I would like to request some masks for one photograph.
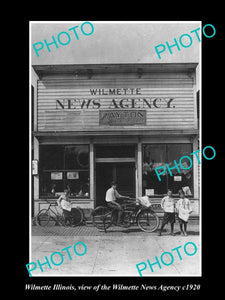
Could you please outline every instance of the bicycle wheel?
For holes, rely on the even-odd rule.
[[[51,217],[48,210],[47,209],[43,209],[37,214],[36,219],[36,224],[40,226],[47,226],[49,224]]]
[[[63,214],[61,215],[59,215],[57,216],[56,225],[63,226],[65,226],[65,218]]]
[[[84,218],[83,211],[78,207],[74,208],[71,209],[71,214],[72,224],[75,226],[77,226],[82,223]]]
[[[158,228],[159,224],[159,217],[152,211],[147,210],[143,210],[138,214],[137,218],[137,222],[138,226],[142,231],[147,232],[153,232]]]
[[[102,230],[106,230],[108,228],[112,225],[112,220],[111,209],[110,211],[107,207],[101,206],[99,206],[95,208],[92,213],[92,219],[93,225],[97,228]]]

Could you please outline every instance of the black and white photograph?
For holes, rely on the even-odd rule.
[[[30,183],[30,260],[26,266],[29,277],[68,276],[76,277],[89,276],[115,276],[136,277],[169,276],[201,276],[201,161],[212,160],[216,154],[213,146],[201,144],[201,51],[202,39],[216,34],[214,25],[203,26],[200,21],[152,22],[116,22],[104,21],[45,22],[31,21],[30,26],[30,128],[32,135],[30,142],[30,162],[31,166]]]
[[[117,293],[143,293],[147,296],[160,295],[195,295],[217,289],[212,280],[222,266],[220,256],[221,252],[223,208],[222,157],[222,97],[219,93],[223,86],[221,73],[217,71],[224,68],[221,54],[222,28],[216,19],[203,17],[168,20],[131,20],[100,20],[93,18],[72,19],[48,18],[29,18],[27,24],[29,39],[29,61],[28,66],[29,112],[28,154],[27,161],[29,195],[24,208],[24,260],[24,279],[23,290],[25,296],[40,295],[62,296],[95,295]],[[20,142],[21,150],[25,145]]]

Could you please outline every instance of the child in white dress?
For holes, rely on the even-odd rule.
[[[180,199],[177,201],[176,206],[176,211],[178,215],[178,220],[180,225],[181,235],[183,235],[187,236],[187,225],[190,214],[192,211],[189,199],[185,198],[185,196],[183,190],[181,190],[179,191]]]

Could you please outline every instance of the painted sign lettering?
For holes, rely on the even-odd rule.
[[[160,98],[131,98],[126,98],[118,99],[116,98],[108,100],[107,108],[102,103],[104,99],[96,99],[98,98],[91,99],[87,98],[83,99],[57,99],[55,109],[60,110],[64,109],[68,110],[81,109],[100,109],[103,107],[109,109],[166,109],[176,108],[174,107],[176,106],[171,103],[176,99],[172,98],[168,98],[164,97]]]
[[[125,111],[117,110],[100,110],[99,113],[99,125],[120,125],[118,126],[125,125],[146,125],[146,111],[144,110],[123,110]]]
[[[84,98],[74,98],[56,99],[56,105],[55,109],[60,110],[90,109],[137,109],[142,109],[167,108],[175,108],[174,102],[172,106],[172,101],[174,101],[174,98],[166,97],[137,97],[142,94],[141,88],[95,88],[93,89],[89,89],[91,96],[107,96],[111,95],[116,96],[120,96],[112,99],[104,97],[96,98],[98,97]]]

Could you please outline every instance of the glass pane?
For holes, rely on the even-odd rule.
[[[170,144],[166,147],[168,147],[168,164],[171,168],[175,166],[174,161],[175,159],[177,163],[180,170],[180,174],[176,168],[170,171],[174,175],[172,176],[171,177],[168,171],[168,188],[173,190],[173,194],[178,194],[179,189],[183,189],[188,197],[188,195],[193,195],[193,166],[189,169],[186,170],[181,168],[179,164],[180,159],[182,156],[186,156],[190,157],[191,160],[192,158],[193,157],[189,154],[192,153],[192,145],[190,144]],[[183,160],[182,158],[182,163],[183,167],[187,168],[189,167],[191,163],[189,159],[188,158],[184,158]]]
[[[133,145],[112,145],[108,146],[97,146],[96,149],[96,158],[122,158],[135,157],[135,146]]]
[[[89,198],[90,193],[89,184],[89,171],[78,171],[80,172],[76,172],[76,179],[67,179],[72,177],[71,176],[71,175],[68,176],[68,172],[67,172],[66,177],[66,186],[70,188],[71,196],[74,197],[85,197]],[[71,172],[69,172],[69,173],[73,173]]]
[[[165,194],[167,191],[167,178],[166,173],[161,176],[161,181],[159,181],[155,171],[153,170],[157,167],[160,166],[165,165],[166,161],[166,145],[160,144],[155,144],[153,145],[143,145],[143,176],[142,174],[143,180],[143,195],[148,194],[152,196]]]
[[[69,186],[71,191],[71,196],[82,197],[89,197],[90,192],[89,189],[89,145],[66,146],[56,145],[50,145],[46,146],[40,146],[40,196],[47,196],[51,197],[58,193],[63,192],[66,187]]]
[[[40,149],[40,166],[42,170],[62,170],[64,167],[63,157],[64,155],[64,150],[63,146],[56,145],[53,145],[49,146],[41,146]]]
[[[41,196],[53,196],[58,192],[63,192],[64,190],[64,181],[63,172],[61,172],[62,174],[62,179],[55,180],[53,179],[52,181],[52,178],[57,178],[57,176],[55,176],[55,177],[51,175],[53,172],[43,172],[40,177],[40,192]]]
[[[80,145],[78,146],[65,146],[65,170],[72,170],[89,169],[89,146],[87,145]]]
[[[193,166],[189,169],[182,169],[179,165],[180,158],[183,156],[187,156],[191,158],[190,154],[192,151],[192,144],[155,144],[151,145],[143,145],[143,194],[148,194],[151,196],[160,196],[166,193],[168,189],[172,189],[173,194],[178,194],[179,189],[183,189],[187,196],[193,196]],[[164,166],[166,170],[165,174],[160,175],[161,180],[160,182],[154,170],[158,166]],[[175,167],[174,160],[177,162],[180,172],[177,168],[171,169],[172,177],[166,167],[166,162],[171,167]],[[182,159],[182,164],[184,168],[188,168],[190,165],[190,160],[187,158]]]

